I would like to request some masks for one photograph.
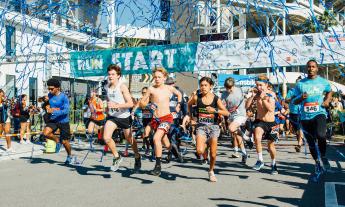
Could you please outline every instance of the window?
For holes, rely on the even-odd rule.
[[[70,42],[66,42],[66,48],[68,49],[72,49],[72,43]]]
[[[6,55],[9,56],[14,56],[15,54],[15,48],[16,44],[15,39],[15,27],[10,26],[6,26]]]

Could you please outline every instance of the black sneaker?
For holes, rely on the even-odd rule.
[[[166,158],[165,159],[166,163],[170,163],[170,162],[172,158],[172,153],[169,151],[167,154]]]
[[[327,172],[328,171],[331,169],[331,168],[330,164],[327,158],[326,157],[322,157],[321,159],[323,166]]]
[[[253,167],[253,169],[259,171],[264,165],[265,164],[261,161],[259,160],[258,159],[256,163]]]
[[[157,165],[157,163],[154,168],[151,172],[151,174],[155,176],[159,176],[161,173],[161,165]]]
[[[274,175],[278,174],[277,165],[275,164],[271,166],[271,174]]]
[[[297,151],[298,153],[301,152],[301,147],[302,146],[299,145],[295,146],[296,153]]]
[[[243,164],[247,164],[246,163],[248,156],[247,154],[242,154],[242,159],[241,163]]]
[[[203,165],[207,165],[209,163],[208,159],[203,159],[201,163]]]
[[[135,170],[140,170],[141,168],[141,156],[140,154],[138,158],[135,158],[135,162],[134,167]]]

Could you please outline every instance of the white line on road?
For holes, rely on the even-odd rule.
[[[326,182],[325,185],[325,207],[345,207],[345,206],[342,205],[338,205],[337,198],[336,190],[335,189],[335,185],[345,185],[345,183],[335,182]]]

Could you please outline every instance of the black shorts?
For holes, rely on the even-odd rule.
[[[19,117],[20,123],[29,122],[30,117],[26,116],[21,116]]]
[[[48,127],[52,129],[53,130],[53,134],[57,129],[60,129],[60,140],[69,140],[71,137],[70,130],[70,126],[69,122],[65,123],[60,123],[48,122],[46,125],[46,127]]]
[[[107,116],[107,121],[110,121],[116,124],[118,128],[125,129],[127,129],[131,128],[132,122],[132,120],[131,116],[130,116],[126,118],[118,118],[109,116],[108,118]]]
[[[292,126],[295,131],[297,131],[301,129],[300,116],[299,114],[294,114],[290,113],[290,115],[289,119]]]
[[[105,125],[105,121],[107,120],[103,119],[105,120],[95,120],[91,119],[90,118],[89,123],[93,122],[95,125],[100,126],[104,126]]]
[[[278,140],[278,136],[277,136],[279,132],[279,125],[276,124],[278,123],[272,122],[265,122],[260,120],[256,120],[254,123],[254,128],[260,127],[259,128],[263,129],[264,133],[262,139],[266,139],[274,141]]]
[[[142,121],[143,127],[145,127],[150,124],[150,123],[152,119],[153,118],[143,118]]]

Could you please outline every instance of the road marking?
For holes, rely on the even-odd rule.
[[[337,198],[336,190],[335,189],[335,185],[345,185],[345,183],[337,182],[326,182],[325,185],[325,207],[345,207],[345,206],[341,205],[338,205]]]

